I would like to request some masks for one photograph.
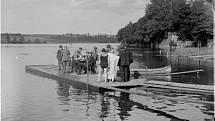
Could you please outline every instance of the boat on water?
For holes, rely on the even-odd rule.
[[[132,75],[133,74],[167,74],[171,73],[171,66],[168,66],[161,68],[147,69],[148,68],[144,69],[130,69]]]

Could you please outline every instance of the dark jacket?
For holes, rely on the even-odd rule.
[[[125,49],[123,50],[121,50],[119,54],[119,57],[118,66],[129,66],[132,62],[133,64],[133,60],[131,52],[130,52]]]

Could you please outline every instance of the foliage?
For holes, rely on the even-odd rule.
[[[180,37],[177,39],[184,41],[186,40],[204,42],[213,37],[213,13],[212,8],[207,2],[200,0],[188,0],[190,1],[184,0],[151,0],[151,3],[146,6],[145,15],[141,18],[135,23],[130,23],[118,31],[117,36],[118,40],[122,42],[133,43],[139,43],[143,44],[147,43],[158,44],[165,39],[168,32],[174,32]]]

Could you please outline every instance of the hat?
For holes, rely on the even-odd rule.
[[[105,47],[110,48],[111,48],[111,45],[109,44]]]
[[[95,46],[92,48],[97,49],[99,49]]]
[[[120,48],[121,49],[125,49],[125,45],[121,45]]]
[[[106,49],[104,48],[102,48],[102,52],[106,52]]]

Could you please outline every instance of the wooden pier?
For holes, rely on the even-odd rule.
[[[213,104],[213,102],[203,101],[190,100],[178,99],[163,96],[155,95],[145,95],[145,93],[138,91],[139,92],[134,92],[127,90],[121,88],[143,87],[144,89],[155,90],[159,89],[162,90],[170,90],[174,92],[190,93],[203,94],[210,95],[214,95],[214,87],[210,85],[202,85],[186,84],[170,82],[147,80],[146,78],[142,79],[134,79],[128,82],[109,82],[105,83],[104,81],[98,82],[97,81],[97,74],[86,74],[78,75],[75,73],[65,73],[57,69],[57,66],[53,65],[29,65],[25,67],[26,71],[41,76],[60,81],[66,81],[66,82],[79,87],[80,88],[94,90],[98,91],[103,90],[108,90],[119,91],[133,94],[145,96],[149,96],[155,98],[160,98],[168,100],[191,102]]]
[[[103,81],[97,82],[97,75],[99,74],[86,74],[78,75],[75,73],[65,73],[57,69],[57,66],[51,65],[28,65],[30,66],[26,66],[25,68],[27,72],[30,72],[40,76],[46,77],[52,79],[62,81],[66,81],[70,83],[78,86],[83,87],[83,88],[88,86],[90,90],[108,89],[105,87],[136,87],[144,85],[146,79],[136,80],[132,80],[128,82],[123,83],[119,82],[110,82],[106,83]]]

